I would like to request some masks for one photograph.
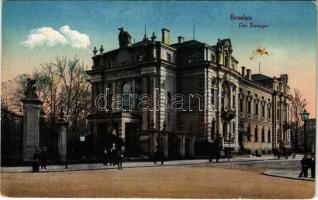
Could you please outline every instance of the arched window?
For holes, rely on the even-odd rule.
[[[130,109],[130,98],[129,100],[130,96],[129,98],[130,94],[130,85],[129,83],[125,83],[122,88],[123,94],[123,111],[129,111]]]
[[[269,103],[268,105],[268,109],[267,107],[268,111],[268,119],[271,119],[271,107]]]
[[[221,98],[221,108],[222,110],[227,109],[230,107],[230,88],[229,83],[225,81],[225,83],[224,81],[222,85]]]
[[[232,108],[235,109],[236,105],[235,107],[236,101],[236,87],[233,87],[232,92],[233,92],[232,101]]]
[[[248,114],[251,114],[251,99],[248,99],[247,102],[247,108]]]
[[[250,141],[251,141],[251,134],[250,125],[248,125],[247,132],[247,140]]]
[[[215,96],[216,90],[216,81],[213,77],[213,79],[211,79],[211,86],[212,84],[211,93],[211,103],[213,107],[215,105],[216,95]]]
[[[267,135],[267,142],[270,143],[271,141],[271,131],[269,127]]]
[[[265,131],[263,126],[262,131],[261,135],[262,133],[261,138],[261,142],[264,143],[265,141]]]
[[[258,142],[258,127],[256,126],[254,133],[254,142]]]
[[[259,114],[258,109],[259,106],[257,100],[255,103],[255,115],[258,115]]]

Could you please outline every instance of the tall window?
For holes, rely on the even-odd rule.
[[[211,60],[214,64],[216,62],[215,55],[213,52],[211,55]]]
[[[268,106],[268,119],[272,118],[271,117],[271,108],[269,104]]]
[[[171,54],[169,53],[167,53],[167,61],[171,63]]]
[[[258,115],[258,104],[259,103],[255,102],[255,115]]]
[[[281,110],[277,109],[277,120],[281,119],[280,118],[280,111]]]
[[[265,117],[265,103],[263,103],[262,106],[262,117]]]
[[[130,85],[129,83],[125,83],[123,86],[123,110],[125,111],[129,111],[130,103],[129,95],[130,93]]]
[[[214,105],[215,105],[214,97],[215,95],[215,90],[213,87],[211,90],[211,104]]]
[[[235,108],[236,100],[235,93],[234,94],[232,97],[232,106],[234,110]]]
[[[211,104],[214,105],[215,105],[215,101],[216,97],[215,93],[216,89],[216,81],[213,77],[213,79],[211,79],[211,83],[212,87],[211,92]]]
[[[267,142],[270,143],[271,141],[271,131],[269,127],[267,135]]]
[[[243,98],[239,100],[240,108],[240,112],[243,112]]]
[[[262,136],[261,141],[263,144],[265,141],[265,131],[263,126],[262,131],[261,135],[262,133],[261,138]]]
[[[258,127],[256,127],[254,131],[254,142],[258,142]]]
[[[194,61],[194,54],[192,53],[188,55],[188,63],[193,63]]]
[[[167,95],[168,99],[167,97],[167,103],[169,107],[171,104],[171,92],[168,92]]]
[[[250,141],[251,141],[251,134],[250,125],[248,125],[247,132],[247,140]]]
[[[251,100],[248,100],[248,113],[251,114]]]

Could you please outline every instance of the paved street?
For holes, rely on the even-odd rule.
[[[163,167],[159,164],[155,165],[149,162],[125,163],[123,171],[112,169],[101,169],[101,164],[91,164],[87,166],[99,166],[98,170],[84,170],[84,165],[72,165],[73,168],[81,166],[83,171],[69,171],[50,173],[34,173],[16,172],[6,173],[2,168],[1,187],[1,192],[3,195],[20,197],[81,197],[153,197],[158,198],[162,197],[179,198],[291,198],[309,198],[313,196],[314,192],[314,181],[295,180],[264,175],[263,172],[272,167],[283,167],[293,166],[300,161],[296,160],[256,160],[250,158],[250,160],[236,158],[234,162],[228,163],[223,160],[218,164],[210,164],[205,160],[196,160],[172,161],[166,162]]]

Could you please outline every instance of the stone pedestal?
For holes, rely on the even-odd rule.
[[[57,123],[58,133],[58,153],[60,161],[66,161],[67,151],[67,125],[69,125],[65,122],[59,122]]]
[[[39,150],[40,136],[39,130],[40,116],[41,109],[42,103],[40,100],[36,99],[27,98],[22,100],[23,106],[24,121],[23,136],[23,161],[31,161],[33,160],[33,156],[36,151]]]

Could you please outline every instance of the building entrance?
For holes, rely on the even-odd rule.
[[[138,135],[138,124],[136,123],[126,123],[125,126],[125,152],[127,156],[134,156],[138,155],[139,151],[138,140],[139,142]]]

